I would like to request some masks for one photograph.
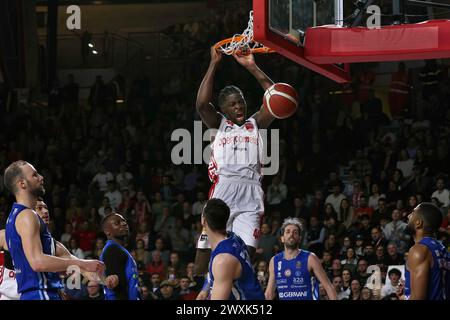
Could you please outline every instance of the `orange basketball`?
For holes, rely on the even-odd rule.
[[[274,117],[278,119],[284,119],[289,117],[293,115],[296,111],[298,104],[298,95],[296,91],[293,87],[288,84],[284,83],[276,83],[265,91],[263,99],[263,105],[266,110]]]

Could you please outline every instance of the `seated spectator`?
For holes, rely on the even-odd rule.
[[[352,270],[352,274],[354,274],[356,270],[357,262],[357,260],[354,249],[352,248],[348,248],[346,253],[346,257],[345,259],[341,261],[341,265],[345,268],[350,268],[348,269]]]
[[[343,266],[342,265],[339,259],[335,259],[332,261],[331,272],[331,277],[338,276],[336,275],[341,275]]]
[[[361,284],[364,285],[367,283],[367,280],[370,276],[371,275],[367,273],[367,269],[369,265],[367,260],[366,260],[363,258],[361,258],[358,262],[357,267],[357,271],[355,276],[359,278]]]
[[[180,289],[178,295],[179,293],[179,298],[182,300],[196,300],[197,294],[198,294],[196,291],[192,290],[192,285],[190,280],[188,276],[184,276],[180,277],[179,285]]]
[[[432,193],[431,198],[437,198],[442,205],[444,207],[448,207],[450,204],[450,192],[449,190],[445,188],[445,179],[441,177],[439,177],[436,182],[436,186],[437,190],[436,190]]]
[[[385,250],[383,246],[377,246],[375,250],[375,264],[379,266],[380,268],[387,265],[385,259]]]
[[[323,243],[325,239],[325,230],[318,219],[314,216],[310,218],[310,222],[309,227],[307,230],[306,236],[307,246],[309,250],[315,253],[320,256],[323,249]]]
[[[343,291],[346,292],[347,295],[349,295],[351,291],[350,287],[351,285],[352,274],[352,270],[347,268],[343,268],[342,273],[342,283]]]
[[[369,243],[365,245],[362,258],[366,260],[368,263],[368,265],[372,265],[376,264],[376,258],[374,250],[374,246],[371,244]]]
[[[160,287],[159,296],[159,300],[175,300],[179,299],[178,294],[175,290],[175,285],[171,282],[167,280],[165,280],[161,283]]]
[[[355,253],[358,259],[364,255],[364,238],[362,235],[358,234],[356,237],[355,245],[354,247]]]
[[[152,260],[147,266],[147,273],[152,274],[152,275],[156,273],[159,274],[160,278],[161,279],[165,277],[165,266],[161,258],[161,253],[156,250],[152,252]]]
[[[61,236],[61,242],[64,246],[69,247],[69,240],[75,236],[73,232],[73,227],[71,223],[66,223],[65,227],[65,231]]]
[[[378,203],[378,209],[375,210],[372,216],[371,221],[371,225],[376,227],[381,225],[381,220],[390,220],[391,218],[391,212],[387,206],[385,198],[379,198]]]
[[[361,291],[361,299],[359,300],[374,300],[373,293],[371,289],[365,286],[364,286],[362,290]]]
[[[332,278],[332,283],[336,291],[337,295],[337,299],[340,300],[348,299],[349,297],[349,296],[348,292],[344,291],[343,288],[343,281],[341,277],[340,276],[336,276]]]
[[[352,247],[352,242],[350,237],[349,236],[345,236],[343,240],[342,245],[340,249],[340,254],[339,259],[343,260],[344,259],[346,258],[346,253],[348,248]]]
[[[70,253],[76,257],[80,259],[85,259],[85,254],[81,248],[79,248],[77,239],[75,238],[71,238],[69,242],[69,244],[68,248]]]
[[[401,265],[405,264],[405,261],[403,255],[398,252],[397,246],[395,242],[389,242],[387,246],[387,256],[385,260],[387,266],[394,265]]]
[[[341,188],[340,183],[334,183],[332,187],[332,193],[325,199],[325,203],[327,204],[331,204],[331,205],[333,209],[335,215],[339,212],[341,201],[347,197],[345,195],[341,193]],[[339,221],[343,221],[341,216],[337,216],[336,217]],[[326,207],[325,210],[327,209]]]
[[[96,240],[94,249],[93,256],[95,259],[99,259],[99,256],[100,258],[102,252],[105,245],[105,239],[101,237],[98,237]]]
[[[144,264],[144,265],[148,265],[149,264],[151,260],[151,256],[149,252],[145,250],[145,245],[144,240],[140,239],[136,241],[136,247],[135,252],[136,258],[136,262],[140,262]]]
[[[387,241],[384,237],[383,233],[381,231],[378,227],[374,227],[371,231],[371,244],[375,247],[381,246],[385,247],[387,243]]]
[[[371,194],[369,198],[368,206],[372,208],[372,209],[376,211],[378,209],[378,205],[379,199],[387,197],[385,195],[380,193],[380,192],[378,184],[374,183],[371,187]]]
[[[361,300],[361,288],[362,288],[360,280],[358,278],[354,278],[351,280],[350,289],[349,300]]]
[[[168,265],[170,256],[170,251],[166,249],[165,241],[161,238],[159,238],[155,240],[155,250],[151,252],[151,256],[153,257],[153,253],[154,251],[158,251],[160,254],[162,262],[163,260],[164,265]]]
[[[81,226],[81,230],[77,233],[76,232],[76,237],[79,242],[80,250],[81,248],[84,252],[86,256],[91,255],[93,252],[94,247],[94,243],[96,240],[96,232],[92,230],[90,223],[88,221],[84,221]]]
[[[387,223],[383,231],[385,239],[390,242],[394,242],[401,252],[404,253],[407,249],[409,242],[410,236],[405,234],[405,229],[407,224],[401,220],[401,214],[399,210],[395,209],[392,213],[392,222]]]
[[[390,295],[390,294],[397,293],[397,290],[400,282],[401,276],[401,271],[395,268],[392,268],[388,273],[388,278],[389,278],[383,286],[381,292],[381,298],[383,298]]]
[[[368,205],[366,196],[362,195],[361,195],[358,201],[358,206],[355,211],[357,217],[361,219],[363,215],[367,215],[369,216],[369,220],[372,216],[374,211],[374,209],[369,207]]]
[[[87,287],[88,295],[86,300],[105,300],[104,294],[103,293],[103,289],[99,286],[101,285],[93,281],[89,281],[87,285]]]
[[[334,218],[336,221],[337,217],[337,213],[333,207],[332,204],[328,203],[326,203],[325,206],[325,215],[324,219],[326,220],[330,218]]]
[[[270,231],[270,226],[266,223],[264,223],[261,228],[261,235],[256,252],[257,256],[258,257],[264,261],[268,263],[269,263],[271,258],[275,254],[278,242],[278,241],[277,237],[271,234]]]
[[[329,234],[325,240],[324,243],[324,250],[328,251],[332,258],[335,259],[339,259],[339,251],[340,249],[338,245],[336,240],[336,236],[333,234]]]
[[[193,203],[192,209],[193,215],[196,217],[200,217],[207,200],[206,196],[204,192],[198,192],[197,195],[197,201]]]

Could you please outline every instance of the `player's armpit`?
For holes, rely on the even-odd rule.
[[[407,264],[410,274],[410,289],[411,291],[410,300],[423,300],[427,299],[427,295],[429,275],[431,266],[430,263],[430,253],[427,247],[421,244],[415,244],[410,250],[409,252]]]
[[[258,128],[263,129],[268,128],[270,125],[275,119],[262,105],[260,109],[260,110],[253,115],[253,116],[257,123],[258,124]]]
[[[240,263],[235,257],[229,254],[219,254],[214,258],[212,267],[212,271],[214,279],[214,283],[211,294],[211,300],[228,300],[231,293],[233,282],[239,272]]]

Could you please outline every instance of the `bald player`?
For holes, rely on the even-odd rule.
[[[18,292],[21,300],[61,300],[59,290],[63,287],[57,272],[66,272],[69,266],[76,266],[83,270],[103,274],[104,270],[104,264],[97,260],[83,260],[57,256],[53,238],[44,222],[34,210],[37,204],[38,198],[45,194],[44,179],[31,164],[21,159],[8,166],[4,173],[4,183],[6,187],[15,197],[16,201],[13,205],[7,221],[5,235],[7,246],[12,256],[18,287]]]

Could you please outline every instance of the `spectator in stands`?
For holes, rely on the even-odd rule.
[[[76,238],[71,238],[69,242],[69,244],[68,248],[70,253],[76,257],[80,259],[85,259],[85,255],[82,249],[78,247],[78,242]]]
[[[341,201],[347,197],[345,195],[341,193],[341,188],[340,183],[335,182],[332,186],[332,194],[331,194],[325,199],[325,203],[327,204],[331,204],[333,208],[335,213],[340,213],[340,209]],[[336,217],[339,221],[343,221],[343,219],[340,215]]]
[[[442,205],[444,207],[448,207],[450,203],[450,194],[449,190],[445,187],[445,179],[441,177],[439,177],[436,182],[436,186],[437,190],[436,190],[432,193],[431,198],[437,198]]]
[[[395,242],[389,242],[387,246],[387,252],[388,254],[385,260],[387,266],[394,265],[403,265],[405,262],[403,255],[398,252],[397,246]]]
[[[396,268],[392,268],[388,273],[388,278],[389,278],[383,286],[381,292],[381,298],[397,293],[398,287],[400,283],[401,275],[401,271]]]
[[[395,209],[392,213],[392,221],[387,224],[384,228],[383,232],[386,239],[388,241],[396,243],[396,245],[403,253],[408,250],[405,249],[409,243],[410,237],[409,235],[405,234],[405,229],[407,224],[401,220],[400,221],[401,215],[399,209]]]
[[[267,263],[269,263],[272,257],[276,251],[278,247],[278,238],[274,235],[272,235],[270,231],[271,231],[270,227],[267,223],[263,223],[261,227],[261,235],[256,253],[258,258],[256,259],[261,259]]]
[[[341,277],[340,276],[336,276],[332,278],[332,283],[336,291],[337,295],[337,299],[340,300],[348,299],[349,297],[349,296],[348,292],[344,291],[343,288],[343,282]]]
[[[364,215],[366,215],[369,217],[369,220],[372,216],[374,209],[369,207],[368,204],[366,196],[363,195],[359,197],[358,203],[358,207],[357,207],[355,212],[357,217],[361,220]]]

